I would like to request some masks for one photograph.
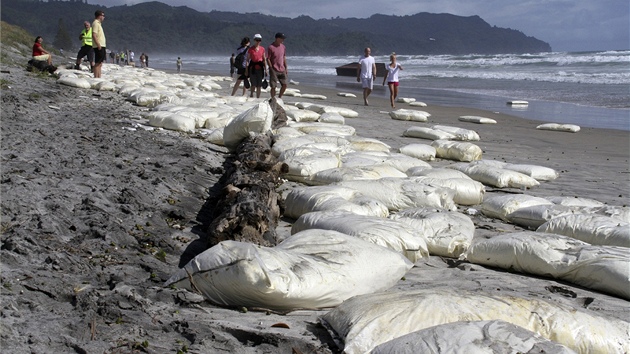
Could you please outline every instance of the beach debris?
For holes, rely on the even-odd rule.
[[[508,105],[517,106],[526,106],[530,103],[528,101],[522,100],[512,100],[507,102]]]
[[[298,85],[301,83],[296,81],[295,81],[291,79],[289,81],[290,84],[294,85]]]
[[[403,354],[449,352],[456,353],[465,347],[466,351],[482,353],[490,350],[496,353],[507,353],[511,352],[520,353],[544,353],[575,354],[575,352],[565,346],[545,338],[534,332],[501,320],[494,320],[490,321],[460,321],[443,324],[410,333],[379,345],[369,353],[374,354],[398,353]]]
[[[478,133],[472,130],[457,127],[442,125],[435,125],[430,128],[436,130],[448,132],[454,135],[456,137],[452,140],[463,141],[479,141],[480,139]]]
[[[502,294],[503,292],[488,293],[448,288],[435,288],[407,291],[391,291],[358,296],[346,301],[321,317],[323,325],[342,340],[344,354],[368,353],[378,345],[410,333],[440,325],[466,321],[491,321],[500,320],[538,334],[572,349],[579,353],[624,353],[630,350],[628,327],[627,322],[598,315],[557,302],[553,302],[538,298],[528,298]],[[450,336],[442,339],[458,341],[460,337]]]
[[[51,105],[48,106],[48,107],[55,110],[60,110],[61,108],[57,106]]]
[[[410,106],[419,107],[427,107],[427,104],[423,102],[417,101],[413,101],[415,102],[410,102],[409,104]]]
[[[414,264],[398,253],[355,237],[328,230],[305,230],[289,237],[275,247],[262,247],[248,242],[224,241],[198,255],[169,279],[164,286],[173,286],[199,292],[214,304],[237,307],[264,308],[279,311],[289,311],[306,308],[311,309],[335,306],[353,296],[386,290],[393,286]]]
[[[341,92],[337,93],[337,96],[346,97],[354,98],[358,97],[354,94],[352,93]]]
[[[431,115],[427,112],[415,110],[401,109],[389,112],[390,118],[398,120],[409,121],[426,122]]]
[[[463,257],[472,263],[558,279],[616,296],[630,301],[630,280],[627,273],[630,268],[630,248],[622,247],[593,245],[567,236],[530,231],[502,234],[477,242],[469,248]],[[627,333],[624,338],[630,338]]]
[[[472,143],[466,142],[458,142],[447,140],[434,140],[431,145],[436,149],[436,157],[446,159],[460,161],[469,161],[481,160],[482,156],[482,151],[480,147]]]
[[[306,230],[315,229],[332,230],[356,237],[371,243],[387,248],[403,255],[414,263],[421,259],[429,256],[429,251],[427,247],[427,241],[423,235],[423,230],[414,228],[407,224],[397,220],[355,214],[351,212],[340,210],[335,211],[315,212],[303,214],[296,220],[291,229],[291,235]]]
[[[485,117],[473,116],[460,116],[458,120],[460,121],[473,123],[482,124],[496,124],[497,122],[496,120],[489,118]]]
[[[575,133],[580,131],[580,126],[572,124],[566,124],[550,123],[546,123],[537,126],[536,129],[543,130],[559,131],[564,132],[570,132]]]
[[[437,256],[457,258],[468,249],[473,239],[475,230],[475,225],[469,217],[459,212],[433,208],[426,208],[416,208],[406,209],[394,214],[390,214],[389,218],[407,224],[422,235],[426,241],[429,253]]]
[[[397,98],[396,102],[405,103],[412,103],[416,101],[416,99],[414,98],[408,98],[400,97],[398,98]]]

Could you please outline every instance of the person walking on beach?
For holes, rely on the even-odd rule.
[[[360,58],[358,65],[357,72],[357,82],[362,82],[364,106],[368,106],[368,97],[371,93],[373,88],[373,82],[376,77],[376,66],[375,62],[374,57],[371,56],[371,48],[367,47],[364,50],[364,56]]]
[[[80,38],[82,45],[77,55],[75,69],[79,70],[81,62],[86,55],[90,65],[90,71],[94,66],[94,51],[92,45],[92,29],[89,21],[84,21],[84,28],[81,32],[79,39]]]
[[[230,58],[230,75],[232,78],[235,71],[235,55],[233,52]]]
[[[41,36],[37,36],[34,43],[32,50],[32,55],[33,59],[41,61],[46,61],[48,65],[52,65],[52,55],[42,47],[41,43],[43,42],[43,38]]]
[[[274,42],[267,48],[267,54],[269,69],[271,92],[271,98],[275,97],[277,84],[280,83],[281,87],[278,96],[281,99],[287,87],[288,74],[288,70],[286,62],[286,48],[283,43],[286,37],[283,33],[276,33]]]
[[[95,13],[95,19],[92,24],[92,44],[94,51],[95,56],[93,70],[94,78],[101,78],[102,65],[106,58],[106,40],[104,32],[102,26],[102,21],[104,20],[105,16],[104,12],[98,9]]]
[[[384,76],[383,85],[387,82],[389,88],[390,94],[390,103],[392,108],[395,108],[395,99],[397,98],[398,92],[399,81],[398,74],[400,70],[403,70],[403,67],[397,62],[396,57],[396,53],[392,52],[390,55],[390,62],[386,69],[387,69],[386,75]]]
[[[256,91],[256,98],[260,97],[263,79],[267,75],[266,62],[267,61],[264,48],[260,46],[263,37],[259,34],[254,34],[254,45],[248,49],[246,62],[247,60],[246,72],[250,80],[250,97],[253,97],[255,89]]]
[[[176,64],[177,66],[177,72],[180,73],[181,71],[182,65],[182,61],[181,57],[178,57],[177,60]]]
[[[234,96],[240,85],[243,81],[243,91],[242,95],[246,95],[246,89],[250,88],[250,84],[247,76],[246,67],[246,61],[247,51],[250,45],[250,41],[249,37],[245,37],[241,40],[240,47],[236,50],[236,54],[234,64],[236,70],[237,76],[237,80],[233,88],[231,95]]]

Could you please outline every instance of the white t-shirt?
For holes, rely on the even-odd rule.
[[[397,82],[399,81],[398,74],[400,70],[400,64],[398,63],[396,63],[396,67],[395,68],[391,68],[390,64],[386,66],[388,73],[387,78],[387,82]]]
[[[359,62],[361,69],[360,78],[369,79],[373,78],[373,74],[372,69],[375,64],[375,60],[373,56],[366,57],[364,56],[360,58]]]

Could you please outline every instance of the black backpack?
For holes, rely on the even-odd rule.
[[[246,50],[244,50],[235,57],[234,64],[235,68],[239,69],[243,68],[243,64],[245,59],[245,54]]]

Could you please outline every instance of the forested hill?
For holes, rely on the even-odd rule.
[[[223,54],[234,51],[243,36],[253,37],[256,32],[262,34],[264,44],[273,41],[273,33],[284,32],[287,36],[286,44],[292,55],[356,55],[369,45],[375,55],[383,55],[393,51],[406,54],[466,54],[533,53],[551,51],[549,44],[516,30],[492,26],[477,16],[465,17],[446,14],[421,13],[403,16],[374,15],[367,19],[347,18],[315,19],[305,16],[294,18],[278,17],[254,13],[244,14],[214,11],[207,13],[199,12],[184,6],[174,7],[158,2],[151,2],[128,6],[105,7],[87,4],[82,0],[53,1],[45,2],[38,0],[2,0],[0,4],[2,20],[25,29],[34,35],[42,35],[47,43],[66,49],[80,47],[78,37],[84,20],[92,21],[96,10],[101,8],[107,13],[104,25],[108,49],[121,50],[129,48],[137,52],[193,54]]]

